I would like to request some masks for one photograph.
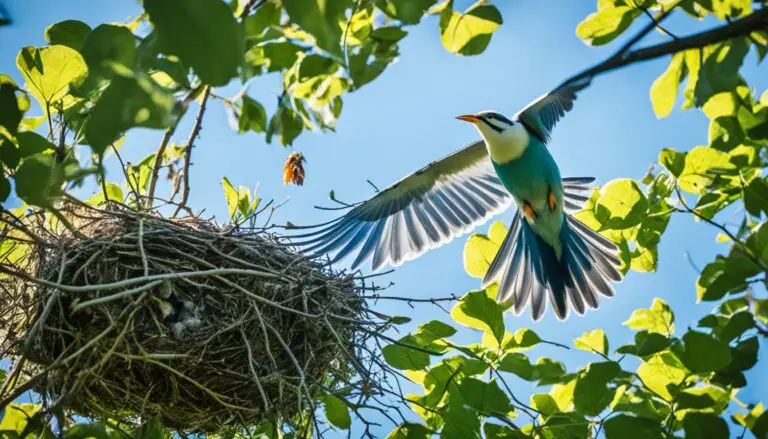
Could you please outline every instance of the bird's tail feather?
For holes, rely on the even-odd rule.
[[[558,319],[566,319],[571,307],[580,316],[589,308],[596,309],[599,305],[598,296],[613,297],[612,283],[620,281],[622,276],[618,268],[622,261],[617,257],[618,249],[613,243],[566,213],[560,235],[563,245],[562,256],[558,258],[554,248],[540,238],[518,213],[513,220],[506,238],[490,267],[483,283],[488,284],[496,280],[500,281],[498,297],[499,301],[512,303],[514,312],[519,315],[530,302],[533,320],[540,319],[546,308],[547,297]]]

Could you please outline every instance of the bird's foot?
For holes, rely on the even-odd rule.
[[[548,195],[548,205],[551,213],[552,212],[554,211],[557,205],[557,201],[555,196],[553,192],[550,191]]]
[[[522,209],[524,214],[528,220],[529,221],[533,221],[537,216],[533,208],[528,201],[525,201]]]

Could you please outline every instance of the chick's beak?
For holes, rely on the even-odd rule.
[[[473,115],[461,115],[456,117],[456,119],[457,119],[473,123],[477,123],[480,119],[477,116]]]

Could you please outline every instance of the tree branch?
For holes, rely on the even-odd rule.
[[[154,162],[152,166],[152,173],[150,179],[148,194],[148,207],[151,209],[153,202],[160,169],[162,165],[164,154],[168,144],[175,131],[177,124],[174,124],[166,130],[163,138],[155,156]]]
[[[191,154],[194,142],[200,132],[202,119],[205,112],[207,101],[210,95],[210,87],[206,86],[204,92],[196,119],[187,142],[185,150],[182,186],[182,198],[173,215],[174,217],[185,207],[188,200],[189,192],[189,173],[191,162]]]
[[[155,192],[160,168],[162,167],[165,151],[183,115],[175,121],[173,125],[166,129],[164,136],[156,153],[152,168],[148,192],[148,209],[151,209],[154,201]],[[200,86],[198,86],[189,91],[189,92],[180,103],[185,112],[190,103],[200,91]]]
[[[768,28],[768,8],[763,8],[745,17],[728,24],[705,31],[671,41],[634,50],[627,50],[657,25],[666,16],[662,15],[643,29],[617,52],[606,60],[579,73],[567,79],[558,88],[589,78],[638,62],[650,60],[691,49],[700,48],[738,37],[747,36],[752,32]]]

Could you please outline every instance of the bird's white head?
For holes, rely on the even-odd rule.
[[[485,141],[489,153],[491,157],[496,163],[503,164],[520,157],[528,145],[530,138],[528,133],[524,126],[518,122],[514,122],[501,114],[493,111],[485,111],[475,114],[458,116],[457,119],[473,123]]]

